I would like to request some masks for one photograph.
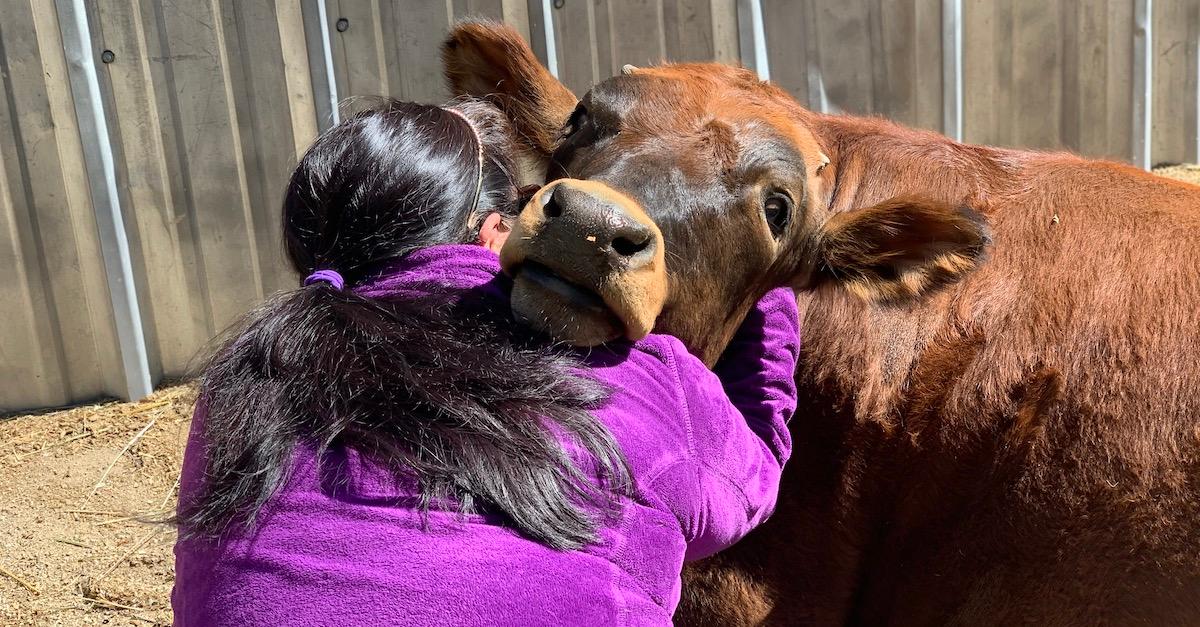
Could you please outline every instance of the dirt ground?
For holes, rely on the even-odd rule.
[[[0,420],[0,574],[0,625],[120,625],[171,624],[169,596],[174,576],[172,550],[175,534],[170,525],[150,522],[173,512],[181,459],[195,396],[190,386],[169,387],[138,403],[108,403]]]
[[[153,519],[173,512],[181,460],[194,400],[194,389],[185,385],[166,388],[139,403],[108,403],[0,419],[0,571],[0,625],[120,625],[171,624],[170,595],[173,579],[174,529]],[[1155,170],[1160,174],[1200,184],[1200,165],[1176,165]]]

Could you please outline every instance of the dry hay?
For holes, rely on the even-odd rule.
[[[140,520],[160,516],[173,510],[181,460],[195,392],[189,385],[166,388],[138,403],[111,402],[0,420],[0,548],[0,625],[171,624],[169,596],[173,580],[173,528]],[[1184,165],[1158,169],[1155,173],[1200,184],[1200,166]]]
[[[1162,166],[1155,169],[1154,172],[1159,175],[1184,181],[1194,184],[1200,185],[1200,165],[1190,164],[1178,164],[1176,165]]]

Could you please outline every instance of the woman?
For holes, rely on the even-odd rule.
[[[727,547],[764,519],[773,508],[781,466],[791,449],[785,423],[796,405],[792,377],[798,349],[797,309],[791,290],[774,290],[761,301],[723,357],[719,379],[676,340],[663,334],[578,355],[527,334],[512,321],[497,255],[518,204],[503,121],[496,111],[478,102],[443,108],[392,102],[355,116],[321,136],[296,167],[284,204],[285,241],[294,268],[308,276],[304,287],[270,302],[250,317],[207,365],[181,483],[174,606],[177,625],[354,624],[469,625],[668,624],[679,597],[682,562]]]

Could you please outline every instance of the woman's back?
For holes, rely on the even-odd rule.
[[[334,447],[320,458],[311,446],[297,450],[289,482],[264,508],[254,532],[217,543],[207,540],[182,540],[174,601],[181,624],[354,624],[553,625],[668,624],[680,593],[679,579],[684,557],[702,557],[736,541],[771,511],[781,466],[790,449],[785,423],[795,405],[791,376],[799,346],[795,302],[786,291],[772,293],[753,313],[741,348],[737,337],[719,369],[728,388],[670,336],[652,335],[635,344],[594,349],[582,358],[589,374],[612,388],[610,399],[593,414],[610,431],[628,462],[633,487],[612,516],[600,518],[599,542],[574,551],[554,550],[520,535],[497,514],[462,515],[447,503],[423,516],[417,487],[352,449]],[[410,255],[411,272],[390,277],[388,290],[361,289],[378,297],[409,297],[444,286],[447,298],[483,298],[502,306],[506,295],[495,254],[477,246],[446,246]],[[200,484],[203,415],[197,415],[181,487],[181,499]],[[739,409],[728,401],[738,387],[752,397]]]

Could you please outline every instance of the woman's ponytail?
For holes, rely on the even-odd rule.
[[[446,507],[503,514],[518,531],[555,548],[575,548],[596,539],[597,516],[610,508],[613,491],[628,485],[628,470],[611,434],[590,414],[607,396],[602,384],[579,374],[578,360],[519,327],[508,312],[451,306],[438,299],[367,299],[351,290],[389,261],[430,245],[473,241],[471,209],[462,203],[482,183],[481,199],[515,204],[493,209],[516,213],[511,163],[489,141],[485,173],[478,175],[479,154],[455,117],[437,107],[390,102],[384,107],[358,114],[319,138],[297,166],[284,205],[285,239],[294,267],[309,276],[302,288],[276,296],[244,317],[205,366],[200,395],[204,468],[201,488],[180,503],[179,521],[182,533],[217,538],[232,527],[249,525],[285,481],[298,447],[312,449],[319,460],[336,447],[349,447],[419,485],[419,508]]]

